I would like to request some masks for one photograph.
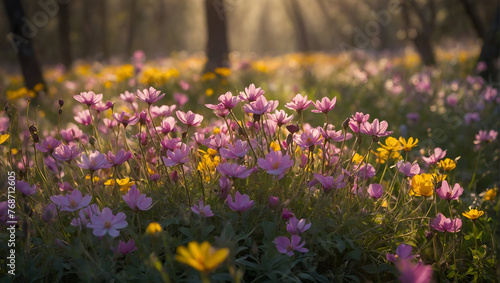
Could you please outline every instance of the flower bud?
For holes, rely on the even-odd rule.
[[[345,131],[348,127],[349,123],[349,118],[346,118],[343,123],[342,125]]]
[[[61,109],[63,107],[64,103],[64,102],[61,98],[60,100],[59,98],[58,103]]]
[[[279,205],[279,197],[271,196],[270,196],[268,201],[269,203],[269,208],[274,209],[278,207]]]

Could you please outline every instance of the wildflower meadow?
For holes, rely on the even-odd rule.
[[[500,94],[478,76],[466,74],[473,69],[472,56],[443,54],[448,60],[433,69],[421,68],[410,54],[380,60],[367,54],[336,55],[316,54],[296,54],[258,59],[235,59],[232,68],[222,68],[200,75],[201,59],[193,56],[170,61],[116,65],[80,64],[67,74],[56,68],[46,70],[47,86],[36,91],[23,88],[17,76],[6,75],[3,80],[7,90],[0,115],[0,157],[2,188],[0,205],[2,282],[67,282],[96,280],[110,282],[369,282],[494,282],[498,280],[498,161],[498,115]]]

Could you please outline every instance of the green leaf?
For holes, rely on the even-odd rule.
[[[264,241],[270,241],[274,239],[275,238],[276,230],[276,224],[273,222],[267,221],[263,221],[261,224],[264,230]]]
[[[363,270],[370,274],[375,274],[379,272],[378,267],[375,265],[366,265],[362,267]]]
[[[361,259],[361,250],[358,248],[356,248],[356,249],[348,253],[347,253],[346,257],[358,261]]]

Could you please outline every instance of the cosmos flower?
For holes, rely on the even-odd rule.
[[[311,112],[316,113],[322,113],[326,114],[332,110],[333,110],[336,104],[336,97],[330,100],[328,97],[323,97],[321,101],[317,100],[314,104],[314,101],[313,103],[316,108],[316,109],[311,110]]]
[[[82,193],[78,190],[74,190],[69,194],[64,195],[66,196],[51,196],[50,199],[52,202],[59,206],[59,211],[75,211],[85,207],[90,204],[92,197],[88,194],[82,197]]]
[[[75,100],[76,100],[79,102],[87,105],[90,106],[94,105],[101,101],[103,97],[103,94],[96,94],[92,91],[88,91],[90,92],[81,92],[80,95],[77,95],[73,96]]]
[[[81,162],[76,164],[78,165],[77,166],[83,169],[87,169],[92,171],[96,171],[105,168],[109,168],[113,166],[106,158],[106,155],[103,154],[98,151],[95,151],[88,156],[86,154],[82,154],[81,157]]]
[[[165,96],[165,93],[161,94],[161,91],[154,89],[156,88],[151,87],[148,89],[143,89],[143,91],[137,90],[137,95],[138,99],[147,103],[150,105],[157,102],[158,101]]]
[[[254,172],[254,168],[247,168],[247,167],[243,165],[239,165],[235,163],[220,163],[216,168],[220,173],[225,175],[229,177],[238,178],[244,179]]]
[[[460,218],[456,218],[453,220],[449,218],[446,218],[443,214],[439,213],[438,214],[435,218],[431,220],[431,228],[441,232],[449,232],[454,233],[459,232],[462,226],[462,221]]]
[[[253,206],[254,202],[254,201],[249,199],[251,198],[246,194],[241,195],[241,193],[237,191],[235,195],[234,202],[232,196],[230,195],[227,196],[227,203],[230,208],[234,211],[242,212],[247,210],[251,208]]]
[[[210,204],[205,206],[203,201],[201,199],[198,204],[193,204],[193,207],[192,205],[191,209],[194,213],[204,217],[210,217],[214,216],[214,215],[210,208]]]
[[[312,101],[310,100],[308,100],[308,96],[307,95],[303,96],[301,94],[297,94],[292,100],[293,101],[286,104],[285,103],[285,107],[289,109],[294,110],[298,113],[300,114],[303,110],[307,109],[312,103]]]
[[[464,189],[457,183],[457,185],[456,183],[452,189],[451,187],[446,180],[443,180],[441,185],[436,191],[437,195],[442,199],[450,201],[451,200],[458,200],[458,199],[462,194]]]
[[[401,244],[397,247],[396,252],[396,254],[387,254],[386,256],[387,260],[394,263],[399,260],[409,260],[413,258],[415,256],[411,255],[412,251],[412,246],[403,244]]]
[[[306,223],[306,219],[300,219],[300,220],[295,217],[292,217],[288,222],[286,228],[287,231],[293,235],[301,234],[302,233],[309,229],[311,227],[311,223]]]
[[[126,216],[123,212],[119,212],[114,216],[110,208],[105,207],[99,215],[91,215],[91,223],[87,225],[87,227],[93,229],[93,234],[100,237],[108,234],[114,238],[119,236],[120,230],[128,226],[128,224],[126,220]]]
[[[202,115],[196,114],[191,111],[189,111],[186,113],[182,111],[178,110],[177,109],[176,114],[177,118],[184,124],[188,126],[188,127],[191,126],[196,127],[200,125],[203,120],[204,117]]]
[[[306,248],[304,248],[305,242],[300,243],[301,239],[300,236],[296,235],[292,235],[290,240],[288,237],[283,236],[275,238],[273,242],[274,242],[278,251],[279,252],[285,254],[289,256],[293,256],[294,255],[294,251],[301,252],[306,252],[310,251]]]
[[[152,199],[153,198],[147,197],[146,198],[146,194],[140,194],[140,193],[135,184],[134,184],[122,198],[132,210],[136,211],[139,210],[143,210],[143,211],[151,209]]]

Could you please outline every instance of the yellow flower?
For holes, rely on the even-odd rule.
[[[279,151],[281,149],[279,143],[275,141],[273,141],[272,143],[271,141],[270,148],[274,151]]]
[[[400,136],[399,141],[402,144],[403,148],[404,151],[407,152],[411,151],[412,148],[417,146],[418,142],[418,139],[415,139],[414,141],[413,137],[408,138],[408,140]]]
[[[116,179],[116,183],[120,186],[120,191],[124,192],[128,192],[128,191],[132,185],[133,186],[135,183],[134,181],[130,181],[130,178],[127,178],[123,179]]]
[[[213,95],[214,92],[212,88],[207,88],[205,92],[206,95],[209,96]]]
[[[211,132],[215,135],[218,135],[216,134],[220,133],[220,128],[219,127],[215,127],[213,131]]]
[[[355,156],[354,154],[353,160],[354,164],[358,164],[363,160],[363,156],[358,154],[359,153],[355,153]]]
[[[463,215],[464,216],[470,219],[474,220],[478,218],[484,214],[484,212],[476,209],[470,209],[470,211],[462,213]]]
[[[162,232],[162,228],[159,223],[155,222],[153,222],[149,224],[146,230],[146,234],[150,235],[154,235],[158,234]]]
[[[209,154],[211,156],[215,156],[218,152],[217,150],[210,148],[207,149],[207,154]]]
[[[18,151],[16,148],[12,148],[11,151],[12,154],[15,155],[19,152]]]
[[[494,189],[490,189],[485,193],[484,198],[485,200],[489,200],[490,201],[494,200],[497,194],[498,189],[496,188],[492,188]]]
[[[426,173],[422,174],[413,176],[412,180],[411,181],[411,186],[410,195],[423,196],[432,196],[433,194],[434,189],[434,185],[436,181],[436,174],[429,174]]]
[[[0,144],[2,144],[7,140],[9,139],[10,135],[8,134],[3,134],[5,135],[1,135],[0,138]]]
[[[39,84],[36,84],[33,88],[34,91],[38,92],[42,90],[43,90],[44,86],[42,83],[37,83]]]
[[[116,183],[114,179],[110,179],[108,180],[103,184],[106,186],[114,186]]]
[[[377,157],[376,162],[380,164],[385,164],[388,159],[390,155],[390,151],[389,151],[384,148],[379,148],[378,147],[377,152],[373,151],[370,151]]]
[[[389,151],[399,151],[403,148],[400,141],[393,137],[388,137],[385,141],[385,146],[384,144],[380,144],[383,148]]]
[[[446,171],[450,171],[456,168],[456,162],[453,160],[449,158],[444,159],[446,160],[441,160],[439,163],[439,167],[444,169]]]
[[[224,77],[226,77],[230,75],[231,73],[231,69],[227,68],[215,68],[214,72]]]
[[[99,182],[100,178],[98,176],[94,176],[93,181],[95,182]],[[87,174],[85,178],[86,180],[90,180],[90,174]]]
[[[224,248],[217,250],[215,249],[206,241],[200,244],[195,241],[191,241],[193,242],[189,242],[187,247],[183,246],[179,246],[177,249],[177,254],[175,255],[175,259],[180,262],[184,263],[194,268],[199,271],[204,273],[208,273],[214,270],[226,259],[229,254],[229,249]]]
[[[211,80],[216,78],[216,77],[215,73],[211,72],[208,72],[204,74],[203,73],[202,77],[201,77],[203,81]]]

